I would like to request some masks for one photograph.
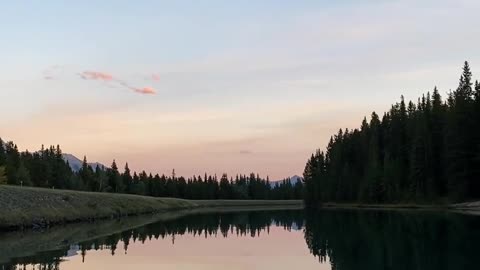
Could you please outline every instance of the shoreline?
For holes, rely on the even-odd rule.
[[[318,209],[341,209],[364,210],[410,210],[433,211],[447,211],[471,215],[480,215],[480,202],[476,201],[477,202],[471,202],[451,204],[412,204],[408,203],[390,204],[373,204],[351,203],[325,203],[319,206]]]
[[[136,216],[149,214],[166,213],[233,210],[237,211],[246,210],[274,210],[303,209],[303,201],[295,200],[190,200],[171,198],[160,198],[123,194],[100,193],[64,190],[57,190],[1,185],[0,190],[0,231],[12,231],[32,228],[39,229],[61,224],[66,224],[118,218],[128,216]]]
[[[303,201],[297,200],[189,200],[173,198],[160,198],[123,194],[102,193],[62,190],[57,190],[1,185],[0,190],[0,231],[13,231],[33,228],[38,229],[47,228],[55,225],[95,221],[100,220],[116,219],[127,216],[137,216],[150,214],[215,212],[222,211],[275,210],[303,209]],[[401,210],[448,211],[471,215],[480,215],[480,202],[469,202],[465,203],[436,205],[412,204],[372,204],[350,203],[324,203],[317,208],[321,209],[384,210]]]

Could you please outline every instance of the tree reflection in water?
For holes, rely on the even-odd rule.
[[[83,260],[87,260],[88,252],[92,250],[110,250],[112,256],[119,252],[128,253],[128,246],[134,242],[146,242],[161,239],[167,239],[174,245],[176,236],[185,234],[197,237],[227,237],[233,235],[247,237],[256,237],[269,232],[271,226],[279,226],[287,230],[303,230],[306,243],[312,255],[318,258],[321,263],[329,263],[334,270],[401,270],[480,269],[479,264],[476,260],[478,251],[476,245],[480,240],[480,217],[441,212],[407,211],[333,210],[309,211],[289,210],[291,211],[265,211],[190,215],[170,221],[154,223],[107,236],[96,238],[73,245],[67,245],[61,250],[41,252],[29,257],[14,258],[7,264],[0,265],[0,269],[26,269],[27,265],[36,269],[59,269],[63,258],[69,255],[80,253]]]
[[[450,213],[445,213],[418,211],[347,211],[331,210],[318,212],[307,212],[306,216],[305,239],[308,247],[313,255],[319,258],[320,262],[329,261],[333,270],[385,270],[405,270],[480,269],[480,265],[476,259],[478,252],[477,244],[480,240],[480,217]]]
[[[87,258],[88,250],[110,250],[111,254],[115,255],[121,248],[121,252],[127,253],[130,242],[143,242],[162,239],[169,239],[175,245],[175,236],[188,234],[197,237],[227,237],[233,234],[237,236],[252,237],[256,237],[263,233],[268,233],[271,226],[280,226],[287,230],[298,229],[302,229],[304,225],[304,218],[303,211],[293,210],[288,211],[263,211],[188,215],[174,220],[149,224],[144,226],[88,241],[81,242],[77,245],[71,246],[66,245],[64,249],[39,253],[32,257],[13,258],[8,264],[0,264],[0,270],[23,269],[28,265],[34,265],[35,269],[44,270],[57,270],[63,258],[71,253],[71,249],[78,249],[84,262]]]

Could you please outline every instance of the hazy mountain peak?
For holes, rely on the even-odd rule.
[[[302,181],[303,178],[302,177],[297,175],[292,175],[294,176],[284,178],[287,179],[289,178],[292,185],[294,185],[298,182]],[[271,182],[271,185],[272,187],[276,185],[277,183],[280,184],[284,179],[280,180],[276,180]]]
[[[77,172],[81,169],[83,162],[84,161],[71,154],[65,153],[63,154],[62,155],[64,160],[69,162],[70,167],[73,171]],[[88,165],[92,167],[95,171],[95,169],[97,166],[97,165],[102,168],[106,168],[107,167],[98,162],[94,162],[90,163],[89,161]]]

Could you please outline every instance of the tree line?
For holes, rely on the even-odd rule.
[[[263,200],[268,199],[279,200],[302,199],[303,183],[299,181],[292,183],[289,178],[279,182],[271,183],[269,178],[261,178],[258,174],[238,175],[234,178],[224,174],[219,178],[215,175],[194,176],[189,178],[178,177],[174,169],[171,175],[148,174],[144,171],[139,173],[131,171],[127,163],[121,173],[115,161],[107,168],[97,165],[95,169],[89,165],[85,156],[79,172],[73,172],[67,161],[64,160],[60,147],[50,147],[46,149],[42,146],[41,150],[32,153],[28,151],[20,152],[14,142],[3,142],[0,137],[0,184],[4,184],[87,191],[134,194],[158,197],[172,197],[188,199],[250,199]]]
[[[365,117],[360,128],[341,130],[332,137],[325,151],[317,150],[309,159],[304,170],[305,192],[305,203],[310,206],[316,206],[324,202],[349,202],[390,203],[405,202],[436,203],[467,200],[480,198],[480,85],[478,81],[473,84],[469,63],[465,62],[457,89],[449,92],[447,98],[443,100],[437,88],[418,99],[415,103],[411,101],[407,103],[403,98],[381,117],[373,111],[369,122]]]

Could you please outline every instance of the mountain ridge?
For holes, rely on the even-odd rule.
[[[73,171],[78,172],[82,167],[83,163],[84,162],[72,154],[67,153],[63,153],[65,154],[62,154],[64,160],[68,163],[70,167]],[[98,162],[87,163],[95,170],[98,165],[101,168],[106,168],[106,166]]]
[[[291,184],[294,185],[298,182],[302,181],[303,179],[302,177],[297,175],[293,175],[293,176],[285,178],[286,179],[290,179]],[[270,182],[270,185],[273,187],[278,184],[281,184],[284,179],[280,180],[278,180]]]

